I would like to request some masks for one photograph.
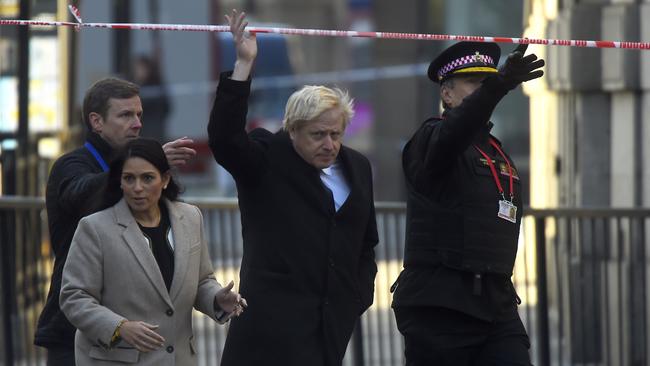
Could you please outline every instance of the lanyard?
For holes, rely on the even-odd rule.
[[[473,146],[484,156],[491,171],[499,192],[505,201],[504,190],[502,186],[494,164],[489,156],[476,145]],[[513,182],[513,171],[511,165],[509,161],[496,142],[492,139],[490,139],[490,143],[498,152],[502,156],[506,163],[508,167],[509,171],[509,184],[510,202],[513,202],[514,193]]]
[[[84,146],[95,158],[96,160],[100,165],[103,171],[105,172],[109,170],[108,166],[97,150],[95,148],[90,142],[85,142]]]

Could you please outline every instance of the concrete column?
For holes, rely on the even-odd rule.
[[[609,98],[607,94],[601,93],[559,93],[558,98],[558,158],[559,186],[558,199],[560,206],[572,207],[595,206],[609,206],[610,178],[610,151]]]
[[[642,90],[641,98],[640,133],[642,143],[640,143],[641,157],[640,155],[641,182],[641,204],[646,207],[650,205],[650,142],[650,112],[650,53],[643,50],[640,54],[640,86]],[[639,30],[641,39],[648,39],[650,36],[650,22],[640,22]],[[647,2],[639,6],[639,15],[641,19],[645,19],[650,16],[650,3]],[[650,248],[648,248],[648,253],[650,253]]]
[[[557,58],[554,63],[561,69],[555,74],[554,87],[565,92],[560,95],[560,147],[561,167],[560,188],[561,202],[569,206],[605,206],[609,204],[610,146],[609,134],[610,118],[610,96],[602,91],[601,52],[596,49],[560,48],[556,52]],[[569,286],[582,288],[569,294],[569,311],[567,319],[571,330],[571,362],[576,363],[599,363],[604,358],[600,345],[604,337],[601,330],[603,325],[599,312],[603,307],[598,297],[599,285],[603,280],[595,249],[588,236],[581,237],[578,245],[583,252],[571,262],[569,269]],[[556,22],[557,31],[562,38],[577,39],[588,39],[600,35],[600,22],[593,23],[593,19],[600,19],[601,7],[590,4],[583,4],[566,10]]]
[[[598,206],[603,207],[610,205],[610,132],[610,99],[608,94],[602,93],[584,93],[577,96],[576,111],[576,129],[577,139],[575,147],[576,153],[576,203],[578,207]]]
[[[611,205],[615,207],[634,207],[640,202],[639,195],[640,182],[637,178],[637,161],[640,157],[638,153],[640,149],[637,143],[638,129],[638,105],[636,93],[631,92],[612,93],[611,126],[611,159],[610,163],[611,175]]]
[[[602,49],[602,56],[603,60],[601,65],[603,78],[603,89],[611,91],[638,89],[640,84],[639,77],[639,64],[640,52],[615,49]],[[602,17],[602,39],[627,41],[638,40],[639,30],[639,20],[638,11],[639,9],[637,5],[612,5],[603,8]]]
[[[639,159],[641,188],[641,205],[645,207],[650,206],[650,144],[648,143],[650,140],[650,53],[643,51],[639,54],[640,60],[640,76],[641,92],[640,101],[641,105],[640,126],[640,155]],[[646,263],[650,262],[650,224],[645,223],[645,259]],[[640,21],[639,26],[640,40],[647,40],[650,35],[650,23],[646,21]],[[638,6],[638,12],[640,19],[646,19],[650,14],[650,2],[646,0]],[[645,292],[650,294],[650,271],[646,271]],[[645,318],[650,320],[650,307],[646,306]],[[650,349],[650,337],[646,337],[645,349]]]
[[[557,105],[558,145],[557,167],[558,177],[558,203],[560,207],[572,207],[576,206],[576,196],[577,188],[576,179],[577,174],[575,153],[576,137],[575,101],[576,97],[573,93],[558,93]]]
[[[640,86],[639,69],[639,51],[632,52],[621,50],[603,50],[603,61],[602,65],[603,79],[603,89],[613,92],[612,96],[611,125],[611,139],[612,153],[610,162],[611,166],[611,205],[616,206],[632,207],[640,203],[640,180],[637,176],[637,163],[639,159],[637,137],[639,135],[638,126],[640,106],[636,92]],[[602,34],[605,39],[624,40],[633,40],[638,39],[639,29],[638,6],[634,4],[625,4],[624,0],[617,4],[604,7],[602,14]]]

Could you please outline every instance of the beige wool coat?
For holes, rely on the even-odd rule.
[[[197,357],[193,339],[192,320],[192,308],[196,309],[217,320],[214,307],[214,297],[222,287],[215,278],[204,235],[202,214],[197,207],[180,202],[165,201],[169,212],[174,248],[174,274],[169,293],[156,261],[126,202],[123,198],[115,206],[86,217],[81,220],[75,233],[63,273],[60,301],[61,308],[72,324],[78,329],[75,338],[75,355],[77,365],[197,365]],[[152,352],[142,353],[123,340],[111,348],[107,348],[117,325],[124,319],[145,322],[160,326],[156,331],[166,340],[164,346]]]

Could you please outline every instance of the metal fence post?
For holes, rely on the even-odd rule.
[[[537,217],[535,220],[536,246],[536,262],[537,284],[537,319],[538,327],[537,327],[539,363],[544,366],[550,365],[550,350],[548,310],[548,297],[546,251],[545,217]]]
[[[3,328],[4,365],[13,365],[15,360],[13,338],[14,340],[13,328],[14,324],[13,317],[14,311],[13,302],[15,298],[14,277],[14,264],[13,259],[15,234],[11,228],[12,221],[10,212],[0,212],[0,282],[0,287],[2,290],[2,300],[0,300],[2,315],[1,323]]]

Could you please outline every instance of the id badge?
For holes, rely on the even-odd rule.
[[[517,207],[512,203],[508,201],[504,200],[499,200],[499,206],[498,217],[516,224],[516,217]]]

